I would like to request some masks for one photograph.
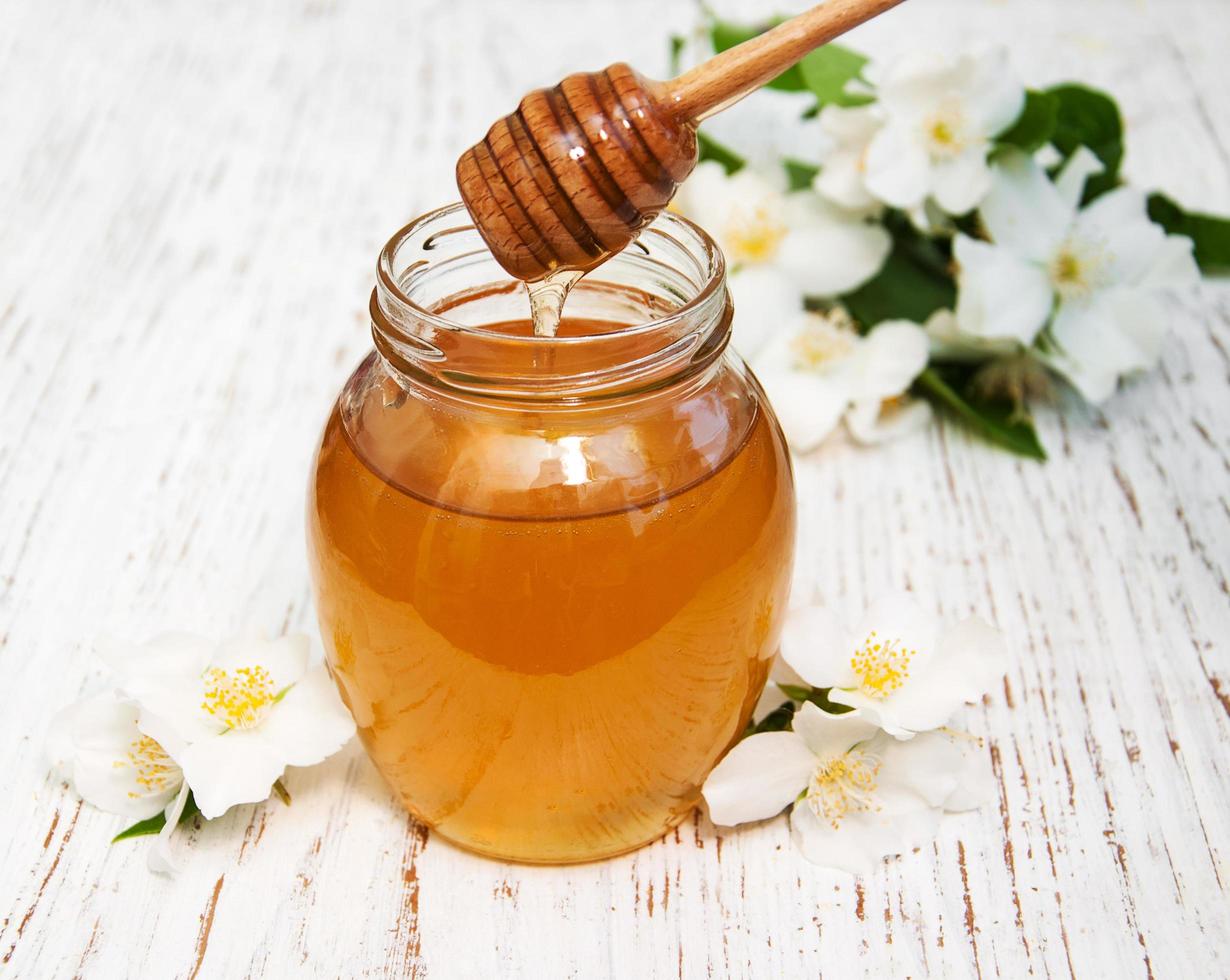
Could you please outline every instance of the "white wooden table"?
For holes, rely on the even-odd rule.
[[[186,872],[172,881],[147,873],[142,844],[108,846],[118,820],[80,805],[45,771],[42,736],[51,713],[99,680],[89,646],[99,633],[141,637],[172,627],[222,636],[246,625],[314,631],[303,553],[303,494],[308,460],[331,398],[369,343],[365,310],[378,246],[408,218],[451,197],[455,154],[528,87],[621,57],[661,74],[666,33],[693,23],[687,0],[441,0],[167,3],[7,0],[0,9],[0,737],[6,797],[0,808],[0,974],[25,978],[313,976],[524,977],[1213,976],[1230,975],[1230,667],[1226,653],[1230,622],[1230,288],[1211,284],[1175,305],[1163,367],[1097,412],[1042,415],[1051,463],[1020,462],[942,424],[911,441],[868,452],[835,444],[801,463],[801,581],[852,614],[885,586],[909,584],[953,617],[975,610],[999,623],[1013,642],[1013,669],[970,724],[988,738],[1001,789],[997,807],[947,821],[934,847],[890,862],[858,885],[840,884],[792,855],[784,819],[721,836],[701,817],[633,856],[560,870],[505,865],[463,854],[406,819],[356,745],[320,769],[289,774],[294,806],[245,807],[182,838]],[[853,39],[872,52],[982,38],[1012,45],[1026,79],[1037,84],[1077,76],[1117,93],[1130,126],[1129,175],[1189,202],[1230,211],[1230,8],[1221,0],[916,0]]]

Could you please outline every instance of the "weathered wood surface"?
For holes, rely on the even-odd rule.
[[[881,450],[830,446],[801,465],[803,535],[800,580],[851,613],[884,586],[909,583],[953,616],[975,610],[997,621],[1013,641],[1013,670],[970,724],[987,738],[1001,783],[999,806],[948,821],[934,847],[889,863],[855,888],[794,859],[783,820],[720,836],[701,819],[634,856],[565,870],[507,866],[463,854],[406,820],[359,750],[288,779],[295,804],[242,808],[183,839],[187,870],[173,881],[148,874],[141,844],[108,846],[116,820],[81,806],[45,773],[41,740],[50,713],[97,681],[89,641],[102,632],[141,637],[170,626],[222,635],[244,625],[312,630],[302,543],[302,502],[307,459],[331,398],[368,343],[365,309],[377,247],[404,219],[449,198],[453,158],[525,89],[620,57],[662,75],[661,39],[693,18],[685,0],[438,2],[165,3],[8,0],[0,11],[0,669],[5,695],[0,725],[7,799],[0,808],[0,974],[23,977],[457,976],[596,977],[1027,976],[1225,976],[1230,974],[1230,663],[1230,502],[1230,288],[1213,284],[1176,302],[1163,367],[1097,412],[1041,419],[1052,463],[1017,462],[946,426]],[[853,37],[872,51],[980,37],[1011,44],[1030,82],[1080,76],[1119,95],[1130,125],[1129,174],[1192,203],[1230,210],[1230,9],[1220,0],[919,0]]]

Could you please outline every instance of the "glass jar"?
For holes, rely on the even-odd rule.
[[[332,671],[372,759],[408,809],[444,837],[484,855],[529,862],[573,862],[615,855],[660,837],[694,808],[705,776],[746,727],[778,643],[793,561],[795,510],[789,454],[756,379],[728,348],[732,314],[721,253],[703,231],[676,215],[664,214],[629,248],[582,281],[569,296],[564,325],[553,339],[531,335],[524,285],[506,278],[458,204],[424,216],[400,231],[381,252],[371,310],[375,347],[345,386],[325,427],[310,483],[307,519],[310,561],[321,628]]]

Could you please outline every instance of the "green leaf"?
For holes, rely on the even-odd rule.
[[[954,307],[957,290],[952,278],[942,269],[943,256],[928,254],[935,247],[927,240],[912,241],[899,238],[882,269],[875,278],[841,300],[865,331],[885,320],[904,319],[923,324],[935,311]]]
[[[1171,199],[1160,193],[1154,193],[1148,198],[1148,213],[1151,220],[1160,225],[1170,234],[1182,235],[1191,239],[1195,247],[1195,258],[1202,271],[1207,274],[1230,274],[1230,219],[1200,213],[1188,212]]]
[[[1031,153],[1050,142],[1054,136],[1059,121],[1060,97],[1053,92],[1042,92],[1030,90],[1026,94],[1026,100],[1021,114],[1011,127],[996,138],[998,144],[1014,146]]]
[[[710,30],[711,39],[716,52],[722,52],[758,35],[782,22],[782,18],[777,18],[769,22],[758,26],[738,25],[721,21],[714,22]],[[791,92],[804,91],[806,87],[800,67],[796,64],[768,83],[768,87],[778,90]]]
[[[818,166],[790,158],[783,158],[782,164],[786,172],[790,190],[795,191],[809,189],[820,169]]]
[[[839,715],[848,713],[856,709],[849,706],[834,702],[829,699],[830,688],[813,688],[806,700],[816,705],[829,714]]]
[[[735,173],[744,167],[746,161],[736,153],[700,131],[697,131],[697,138],[700,161],[715,161],[722,165],[728,175]]]
[[[992,442],[1019,455],[1041,461],[1048,458],[1031,421],[1015,417],[1015,408],[1009,401],[996,399],[992,401],[975,398],[969,391],[969,381],[973,369],[964,365],[932,365],[923,371],[914,386],[916,393],[950,412]]]
[[[868,59],[852,50],[836,44],[828,44],[807,54],[797,65],[807,89],[815,94],[820,105],[859,106],[875,101],[869,96],[860,94],[852,94],[845,91],[846,84],[859,76]]]
[[[677,34],[672,34],[669,38],[669,68],[671,76],[679,75],[681,66],[681,57],[683,50],[686,45],[686,38]]]
[[[811,702],[828,713],[838,715],[850,712],[853,708],[830,701],[828,696],[831,688],[816,688],[792,685],[778,685],[783,694],[792,699],[782,704],[758,723],[749,724],[742,737],[765,732],[783,731],[790,728],[796,710],[794,702]]]
[[[754,724],[750,723],[744,734],[744,737],[765,732],[772,732],[783,731],[789,728],[795,711],[793,702],[786,701],[759,722]]]
[[[779,688],[789,697],[796,701],[813,703],[825,711],[832,714],[845,714],[855,709],[848,706],[834,702],[829,699],[830,688],[814,688],[805,686],[778,684]]]
[[[162,830],[166,823],[165,813],[161,812],[151,817],[134,824],[118,834],[112,839],[112,843],[143,836],[156,835]],[[182,825],[200,813],[200,811],[190,790],[178,823]]]
[[[1085,186],[1084,203],[1089,202],[1117,186],[1124,152],[1122,119],[1116,101],[1105,93],[1076,84],[1065,84],[1048,89],[1048,93],[1058,99],[1058,114],[1051,142],[1067,159],[1081,146],[1085,146],[1101,160],[1105,169],[1103,173],[1091,177]]]

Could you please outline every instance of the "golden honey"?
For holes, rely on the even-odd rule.
[[[625,320],[632,308],[667,324],[680,301],[616,283],[578,286],[577,305],[616,307],[621,318],[566,316],[555,339],[534,338],[526,320],[472,323],[500,290],[474,291],[433,304],[421,348],[379,344],[347,384],[325,427],[308,495],[309,546],[320,623],[332,670],[370,756],[406,807],[447,839],[485,854],[522,861],[567,863],[618,854],[659,837],[695,807],[704,777],[745,726],[775,650],[789,586],[794,538],[794,500],[788,457],[775,422],[747,369],[721,349],[729,330],[728,300],[720,293],[695,329],[717,343],[646,382],[637,381],[664,351],[662,333]],[[538,396],[527,400],[508,378],[483,375],[482,345],[500,345],[523,356],[517,377]],[[568,374],[578,360],[610,364],[613,389],[594,395],[594,370]],[[409,364],[429,343],[428,366]],[[464,324],[446,337],[443,316]],[[394,332],[379,309],[377,329]],[[550,392],[570,378],[567,396]],[[620,389],[621,370],[634,381]],[[603,348],[596,362],[586,346]]]

